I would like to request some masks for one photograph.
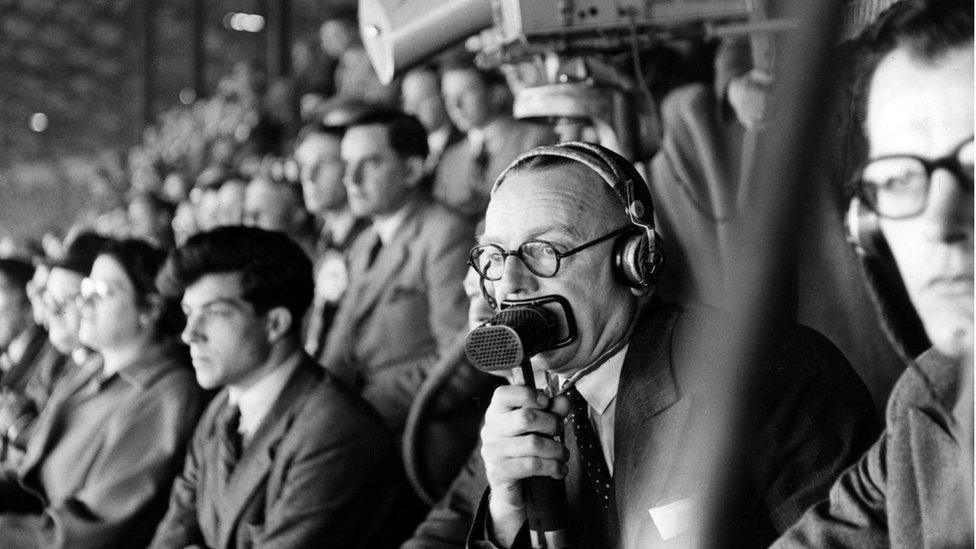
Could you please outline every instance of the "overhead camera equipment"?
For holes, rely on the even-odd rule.
[[[791,22],[762,19],[761,0],[446,0],[434,3],[427,0],[359,0],[359,22],[365,48],[382,82],[389,82],[400,73],[442,51],[466,40],[467,49],[477,52],[476,62],[484,68],[499,68],[506,75],[514,96],[513,114],[517,118],[546,118],[567,132],[563,139],[580,139],[583,127],[595,131],[599,142],[634,160],[646,160],[657,148],[659,129],[655,108],[642,73],[640,54],[651,46],[673,38],[715,36],[779,30],[791,26]],[[629,60],[633,68],[622,71],[621,59]]]

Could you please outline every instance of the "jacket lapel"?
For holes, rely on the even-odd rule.
[[[362,282],[356,295],[351,319],[354,324],[358,322],[369,313],[399,274],[409,258],[411,245],[420,226],[424,202],[418,198],[409,206],[410,210],[404,218],[401,225],[393,239],[381,249],[371,269],[362,273]]]
[[[681,401],[671,362],[671,337],[675,322],[681,312],[676,308],[655,300],[631,341],[621,373],[618,389],[614,432],[615,444],[614,472],[617,504],[623,528],[627,517],[626,511],[635,507],[632,498],[655,491],[641,475],[647,471],[658,472],[658,465],[666,465],[658,459],[666,457],[668,452],[663,448],[674,434],[669,432],[674,425],[680,425],[689,411],[686,403]],[[633,490],[634,485],[645,486],[645,490]]]
[[[311,392],[317,387],[321,378],[322,368],[305,356],[302,362],[292,375],[250,442],[243,451],[240,459],[228,481],[225,500],[220,504],[227,512],[220,514],[228,519],[222,525],[219,547],[228,547],[233,533],[237,531],[239,522],[250,501],[258,489],[266,489],[266,480],[272,468],[277,447],[283,437],[287,434],[295,416],[302,407]]]

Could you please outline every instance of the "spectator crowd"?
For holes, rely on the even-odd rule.
[[[162,115],[126,157],[126,203],[37,240],[0,240],[0,547],[405,547],[537,547],[539,534],[575,547],[972,547],[973,421],[973,5],[959,0],[900,0],[837,51],[834,156],[824,163],[793,262],[783,266],[794,286],[769,297],[772,315],[749,344],[749,361],[725,354],[735,320],[721,308],[736,224],[750,212],[736,199],[753,191],[740,176],[770,118],[777,52],[745,38],[654,51],[659,148],[642,169],[607,146],[567,138],[565,127],[514,118],[508,81],[463,51],[448,51],[383,86],[370,66],[353,16],[339,15],[322,23],[318,40],[295,44],[292,76],[269,82],[253,64],[240,63],[211,96]],[[466,341],[485,327],[506,326],[528,347],[533,336],[511,312],[529,311],[547,319],[524,380],[481,371]],[[559,481],[566,521],[539,526],[539,478]]]

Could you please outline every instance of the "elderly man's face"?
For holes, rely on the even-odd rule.
[[[881,226],[912,300],[936,349],[951,356],[972,353],[973,329],[973,208],[972,171],[967,182],[944,169],[937,169],[932,176],[925,210],[917,216],[900,220],[882,219]],[[974,132],[973,117],[973,48],[971,44],[967,47],[953,49],[933,63],[916,59],[904,49],[897,49],[880,63],[873,77],[869,96],[866,126],[872,157],[896,154],[907,154],[935,160],[951,153],[965,140],[972,138]]]
[[[484,243],[496,244],[507,250],[513,250],[528,239],[539,239],[551,242],[557,250],[564,252],[622,227],[627,227],[629,222],[622,207],[599,176],[580,163],[540,171],[520,172],[510,175],[493,196],[487,208],[484,235],[479,239]],[[572,306],[579,334],[577,340],[567,347],[540,354],[533,363],[559,374],[569,375],[587,365],[620,340],[637,310],[639,298],[615,277],[612,268],[613,241],[609,240],[563,259],[555,276],[546,278],[536,276],[516,257],[507,257],[501,280],[492,284],[497,301],[533,298],[554,294],[564,296]]]

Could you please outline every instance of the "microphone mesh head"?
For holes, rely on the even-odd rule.
[[[512,307],[498,313],[484,325],[474,329],[466,336],[465,349],[468,358],[474,366],[483,371],[487,372],[518,367],[525,358],[530,357],[548,348],[552,340],[554,327],[546,312],[539,307]]]
[[[470,362],[481,371],[488,372],[515,368],[519,366],[524,356],[522,344],[517,334],[512,328],[505,326],[483,326],[474,329],[467,335],[465,343],[465,352]]]

